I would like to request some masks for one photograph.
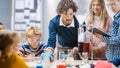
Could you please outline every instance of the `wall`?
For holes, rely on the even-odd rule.
[[[0,22],[2,22],[5,26],[6,28],[10,29],[11,27],[11,23],[10,25],[11,21],[11,0],[0,0]]]
[[[42,35],[42,41],[46,43],[47,43],[48,37],[48,28],[49,22],[57,13],[56,12],[56,8],[59,0],[42,0],[42,32],[43,30]]]

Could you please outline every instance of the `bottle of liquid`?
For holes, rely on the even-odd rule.
[[[78,36],[78,47],[80,54],[81,56],[82,54],[82,52],[88,52],[89,55],[90,44],[89,41],[89,36],[86,23],[84,22],[79,26],[79,30],[78,33],[79,31]]]
[[[49,68],[50,66],[50,58],[46,55],[42,61],[42,64],[43,68]]]
[[[37,62],[36,67],[37,68],[43,68],[42,63],[41,62]]]
[[[72,49],[68,49],[67,52],[68,52],[66,61],[66,65],[69,67],[72,67],[73,68],[74,64],[74,58],[72,53]]]
[[[33,62],[36,63],[36,67],[34,68],[43,68],[42,63],[40,60],[38,61]]]
[[[84,25],[79,25],[78,34],[78,42],[84,42],[85,40],[85,32],[83,26]]]

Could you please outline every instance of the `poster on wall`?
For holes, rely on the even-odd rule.
[[[40,0],[14,0],[14,24],[13,29],[16,31],[25,31],[25,29],[22,29],[32,25],[37,25],[35,24],[39,25],[39,28],[41,28],[41,18],[40,20],[41,16],[41,11],[40,6],[41,8],[41,4]],[[24,28],[20,28],[19,25],[22,27]]]
[[[24,0],[15,0],[15,9],[24,9]]]
[[[20,22],[24,22],[24,13],[15,13],[15,23]]]

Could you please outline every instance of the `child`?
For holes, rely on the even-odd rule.
[[[32,55],[32,56],[36,57],[40,55],[44,50],[45,46],[43,43],[40,43],[41,33],[40,29],[36,26],[31,26],[27,28],[26,31],[26,43],[23,43],[20,48],[20,51],[23,55],[23,57]]]
[[[0,68],[29,68],[26,64],[24,60],[19,56],[18,56],[16,52],[18,51],[18,48],[19,38],[17,33],[10,30],[5,30],[7,29],[3,30],[0,30]]]

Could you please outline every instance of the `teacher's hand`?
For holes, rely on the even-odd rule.
[[[42,61],[46,58],[44,57],[48,57],[50,60],[50,62],[53,62],[54,57],[52,53],[50,52],[45,52],[40,55],[40,60]]]

